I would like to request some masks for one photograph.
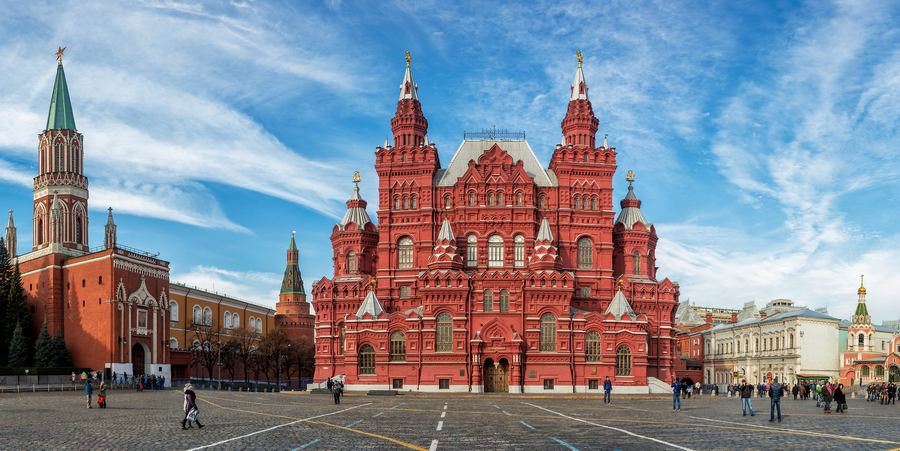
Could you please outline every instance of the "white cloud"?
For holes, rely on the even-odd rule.
[[[173,266],[170,276],[170,280],[203,290],[251,302],[273,308],[278,299],[282,278],[281,274],[249,271],[245,272],[228,270],[210,266],[199,265],[191,268],[184,272],[180,272]]]

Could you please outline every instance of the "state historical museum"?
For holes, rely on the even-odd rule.
[[[545,170],[522,134],[467,134],[447,167],[442,167],[436,146],[427,139],[427,125],[408,61],[395,116],[391,120],[393,143],[375,148],[375,167],[379,176],[378,226],[371,221],[356,185],[346,213],[332,233],[334,276],[314,282],[312,290],[316,319],[316,379],[343,375],[348,389],[444,390],[482,392],[584,392],[601,389],[604,376],[610,376],[620,393],[664,390],[673,373],[675,345],[673,323],[679,295],[678,283],[657,280],[655,227],[644,218],[630,183],[617,217],[613,207],[613,177],[617,170],[615,148],[595,142],[599,122],[593,112],[580,60],[562,126],[564,141],[557,146]]]

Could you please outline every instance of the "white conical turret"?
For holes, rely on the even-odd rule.
[[[105,229],[104,242],[104,247],[107,249],[115,248],[117,240],[117,234],[116,230],[117,226],[115,225],[112,213],[112,209],[110,206],[109,210],[108,219]]]
[[[16,230],[13,219],[13,211],[9,210],[9,216],[8,225],[5,232],[5,236],[6,246],[9,258],[14,258],[17,254],[17,241]]]
[[[582,61],[581,52],[577,52],[578,60],[578,66],[572,88],[572,92],[570,100],[590,100],[588,94],[588,87],[585,80],[582,68]]]
[[[417,100],[417,87],[412,76],[410,67],[411,59],[409,52],[406,53],[407,64],[403,82],[400,86],[400,95],[399,100],[410,99]]]

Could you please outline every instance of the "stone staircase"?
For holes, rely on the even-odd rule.
[[[647,377],[647,380],[650,394],[672,394],[672,387],[668,384],[656,378],[652,377]]]

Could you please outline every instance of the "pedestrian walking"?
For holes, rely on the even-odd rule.
[[[833,400],[834,386],[830,382],[826,382],[822,389],[821,395],[824,406],[824,413],[831,413],[831,403]]]
[[[85,383],[85,391],[87,398],[87,408],[91,409],[92,407],[92,394],[93,390],[91,384],[89,383]]]
[[[843,384],[838,384],[837,388],[834,391],[834,400],[836,404],[837,408],[836,409],[837,413],[844,413],[846,409],[846,396]]]
[[[793,395],[794,400],[797,400],[798,395],[800,391],[800,389],[798,385],[796,384],[792,387],[791,391]]]
[[[334,396],[334,402],[336,405],[340,404],[340,399],[341,393],[340,382],[335,382],[332,388],[333,398]]]
[[[681,397],[680,399],[681,387],[681,382],[677,378],[673,377],[671,386],[673,389],[673,411],[680,411],[680,403]]]
[[[753,386],[749,384],[748,385],[746,380],[743,380],[739,390],[741,397],[743,415],[746,416],[748,409],[751,416],[755,416],[752,407],[752,400]]]
[[[328,392],[333,392],[334,384],[334,382],[330,377],[327,381],[327,389],[330,391]]]
[[[193,390],[193,386],[189,382],[184,385],[184,407],[185,415],[182,424],[182,429],[184,430],[190,427],[192,421],[197,423],[198,428],[202,428],[204,427],[199,421],[199,410],[196,404],[196,395]],[[197,413],[192,415],[192,410],[196,410]],[[193,420],[189,419],[190,416]]]
[[[80,376],[80,379],[78,379],[82,382],[86,381],[88,377],[87,373],[84,371],[83,371]]]
[[[777,415],[778,423],[782,421],[780,402],[783,392],[782,386],[779,384],[776,376],[769,388],[770,406],[770,418],[769,422],[774,422],[776,408],[778,416]]]
[[[612,383],[609,378],[609,376],[606,376],[603,384],[604,392],[604,404],[609,405],[611,404],[611,399]]]

